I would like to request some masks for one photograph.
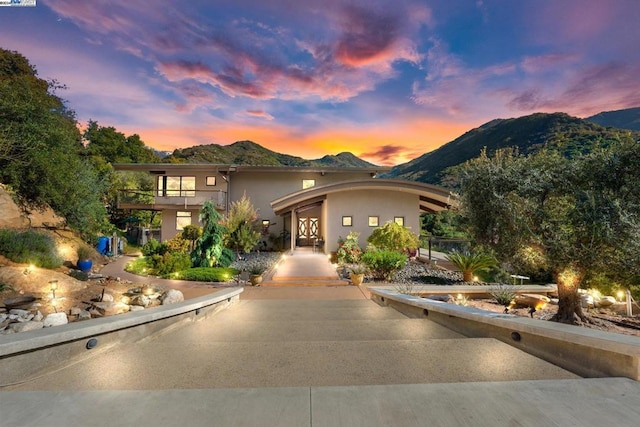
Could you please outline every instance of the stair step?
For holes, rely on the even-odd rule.
[[[464,338],[464,336],[433,322],[421,319],[354,320],[292,321],[267,321],[263,320],[253,321],[242,320],[238,321],[230,317],[223,321],[216,321],[214,326],[201,321],[192,326],[188,334],[178,335],[171,338],[173,343],[180,341],[187,345],[195,344],[199,342],[266,342],[327,341],[367,341],[400,340],[455,339]]]
[[[54,387],[58,390],[77,389],[79,384],[83,384],[82,389],[158,389],[323,386],[495,381],[577,378],[577,376],[494,339],[451,339],[376,341],[233,342],[195,342],[187,346],[178,336],[190,333],[191,328],[184,328],[160,337],[95,355],[89,363],[76,364],[41,378],[37,381],[39,389]],[[99,375],[95,374],[98,366],[105,370]]]

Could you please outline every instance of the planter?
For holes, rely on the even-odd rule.
[[[261,274],[252,274],[249,279],[250,283],[254,286],[259,286],[262,282],[263,278]]]
[[[351,273],[350,275],[350,279],[352,283],[356,286],[358,286],[362,284],[364,280],[364,274],[359,274]]]
[[[86,273],[90,272],[92,268],[92,260],[88,259],[90,260],[80,260],[77,262],[77,266],[79,270]]]

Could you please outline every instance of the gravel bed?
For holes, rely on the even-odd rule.
[[[264,271],[269,270],[278,260],[281,256],[281,253],[277,252],[252,252],[254,253],[242,254],[240,258],[233,262],[230,267],[236,268],[240,271],[251,271],[255,267],[260,267]]]

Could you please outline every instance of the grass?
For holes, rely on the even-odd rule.
[[[209,282],[227,282],[232,280],[238,273],[238,269],[227,267],[214,267],[212,268],[198,267],[170,274],[167,278],[192,281]]]

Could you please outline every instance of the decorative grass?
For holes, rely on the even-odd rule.
[[[211,268],[199,267],[178,272],[165,276],[167,278],[182,280],[205,282],[227,282],[233,280],[238,273],[238,270],[234,268],[215,267]]]
[[[58,254],[55,242],[50,236],[32,230],[20,231],[5,229],[0,229],[0,254],[17,263],[28,263],[43,268],[54,269],[60,267],[63,262],[62,257]]]

